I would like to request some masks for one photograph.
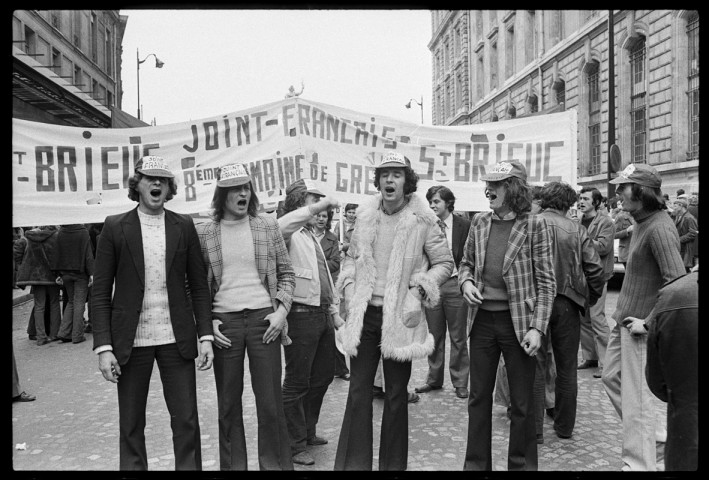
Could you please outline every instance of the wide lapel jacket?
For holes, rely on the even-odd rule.
[[[545,333],[556,290],[549,233],[544,219],[538,216],[524,214],[517,216],[511,231],[501,273],[507,289],[511,316],[520,343],[531,326]],[[485,298],[483,275],[486,252],[492,221],[492,212],[484,212],[476,215],[473,221],[465,245],[458,276],[459,286],[470,279]],[[468,310],[468,333],[469,335],[479,307],[472,304]]]

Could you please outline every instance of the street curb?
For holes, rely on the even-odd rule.
[[[24,295],[16,297],[13,298],[13,304],[12,302],[13,307],[26,302],[32,300],[33,297],[31,293],[29,293]]]

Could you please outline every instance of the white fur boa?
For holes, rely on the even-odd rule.
[[[438,219],[425,201],[412,193],[407,210],[395,227],[393,245],[388,265],[384,296],[381,350],[383,358],[405,361],[428,356],[434,349],[433,336],[429,333],[423,306],[432,307],[438,304],[440,295],[438,282],[428,274],[429,266],[427,254],[422,255],[421,263],[414,266],[414,270],[404,279],[404,260],[408,252],[412,257],[415,252],[407,250],[421,247],[432,225],[437,225]],[[378,208],[381,202],[381,194],[376,194],[357,208],[357,220],[351,243],[355,248],[354,259],[348,258],[337,282],[338,291],[352,283],[354,287],[341,337],[343,348],[349,355],[356,356],[362,330],[364,316],[375,285],[377,271],[373,255],[379,229],[380,215]],[[400,300],[401,285],[403,281],[423,287],[427,296],[423,302],[412,302],[413,297]],[[409,327],[404,324],[402,302],[407,306],[414,305],[410,318],[414,319]]]

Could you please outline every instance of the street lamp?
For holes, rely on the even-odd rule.
[[[153,52],[147,56],[142,60],[139,59],[138,49],[136,49],[137,71],[137,99],[138,97],[137,117],[140,121],[141,117],[140,94],[140,64],[144,63],[152,55],[155,59],[155,68],[162,68],[164,64]]]
[[[412,98],[409,101],[405,106],[408,109],[412,108],[411,107],[411,103],[412,101],[416,103],[420,106],[421,110],[421,120],[422,126],[424,122],[423,109],[423,98],[421,94],[421,103],[416,100]]]

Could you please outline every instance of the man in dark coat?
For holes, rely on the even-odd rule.
[[[197,408],[195,364],[194,360],[198,355],[197,339],[199,334],[198,370],[210,369],[213,358],[212,342],[211,303],[205,267],[195,226],[190,217],[164,209],[164,203],[173,197],[177,190],[173,175],[162,157],[150,156],[141,158],[129,183],[129,198],[138,202],[138,207],[126,213],[107,217],[97,247],[92,300],[94,351],[99,355],[99,369],[106,380],[117,384],[120,432],[120,470],[147,470],[148,465],[145,441],[146,406],[153,365],[157,360],[172,428],[176,470],[202,470],[201,447]]]

